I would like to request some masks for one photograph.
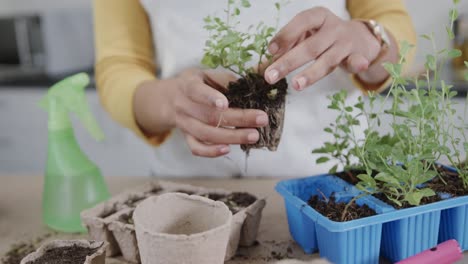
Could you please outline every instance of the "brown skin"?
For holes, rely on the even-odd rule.
[[[295,16],[272,40],[269,46],[269,51],[275,56],[275,62],[265,70],[265,79],[270,83],[274,83],[308,62],[315,60],[315,62],[297,75],[293,77],[293,87],[298,90],[303,90],[326,76],[340,66],[351,73],[356,73],[361,82],[370,89],[388,79],[388,74],[381,64],[386,61],[396,62],[398,58],[398,48],[392,36],[391,38],[392,44],[386,55],[381,57],[376,61],[381,49],[379,42],[363,22],[353,20],[349,21],[343,20],[335,15],[328,9],[321,7],[316,7],[302,12]]]
[[[154,80],[143,83],[137,90],[134,97],[134,111],[137,122],[147,135],[158,135],[174,128],[180,128],[184,134],[187,143],[194,155],[208,157],[217,157],[228,153],[230,144],[251,144],[257,142],[259,138],[258,131],[253,128],[267,126],[268,118],[264,111],[249,109],[238,109],[228,108],[228,102],[225,96],[218,90],[225,89],[229,81],[235,80],[234,76],[224,71],[204,71],[197,69],[191,69],[183,72],[176,77],[163,80]],[[233,129],[225,127],[248,127],[244,129]]]
[[[265,127],[268,123],[268,117],[264,111],[249,109],[244,110],[229,108],[227,98],[219,91],[226,88],[229,81],[235,80],[234,76],[225,71],[205,71],[198,69],[188,69],[174,78],[148,81],[139,86],[134,96],[134,113],[138,124],[148,136],[159,135],[174,128],[179,128],[184,133],[186,142],[195,156],[216,157],[226,155],[230,150],[229,145],[252,144],[257,142],[260,137],[255,127]],[[293,88],[301,90],[323,78],[339,66],[351,73],[356,73],[359,80],[370,90],[378,86],[388,78],[388,74],[380,64],[385,61],[396,62],[398,58],[398,48],[393,38],[390,50],[376,61],[381,48],[377,40],[362,22],[342,20],[327,9],[318,7],[301,12],[278,33],[270,43],[269,50],[275,57],[275,62],[265,70],[265,79],[270,83],[274,83],[301,66],[311,61],[316,60],[313,64],[293,78]],[[245,127],[235,130],[228,127]]]

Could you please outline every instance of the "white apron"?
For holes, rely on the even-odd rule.
[[[353,87],[347,74],[340,69],[310,87],[301,92],[289,89],[287,98],[284,128],[281,141],[276,152],[265,150],[251,150],[246,164],[245,155],[238,146],[232,146],[231,151],[226,157],[214,158],[193,157],[180,131],[176,130],[162,146],[155,148],[152,164],[152,173],[156,176],[185,177],[197,176],[210,177],[295,177],[308,176],[326,172],[333,164],[316,164],[314,160],[318,157],[310,152],[332,138],[322,130],[334,120],[337,113],[326,108],[329,102],[326,97],[342,89],[348,89],[350,103],[354,102],[361,93],[357,88]],[[198,66],[203,55],[203,50],[208,34],[203,27],[203,17],[215,14],[224,18],[223,10],[226,6],[226,0],[140,0],[150,18],[156,51],[156,58],[161,78],[172,77],[187,67]],[[279,29],[299,12],[315,6],[323,6],[328,8],[341,18],[348,19],[349,15],[345,6],[346,0],[302,0],[293,1],[282,10],[280,18]],[[275,26],[276,10],[274,6],[275,0],[251,0],[252,7],[242,12],[241,28],[262,21],[269,25]],[[366,127],[362,127],[357,134],[361,134]]]

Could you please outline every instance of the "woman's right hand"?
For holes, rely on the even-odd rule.
[[[217,157],[229,153],[231,144],[255,144],[259,138],[259,132],[254,128],[267,126],[268,122],[267,114],[263,111],[252,109],[239,109],[229,108],[227,99],[220,90],[225,89],[230,81],[236,80],[234,75],[224,71],[205,71],[198,69],[191,69],[183,72],[174,78],[144,82],[137,90],[134,99],[134,113],[138,124],[148,136],[160,134],[177,127],[184,133],[186,141],[194,156]]]

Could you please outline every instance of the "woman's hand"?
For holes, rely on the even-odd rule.
[[[268,122],[267,114],[263,111],[250,109],[233,109],[228,107],[228,99],[219,91],[226,88],[229,81],[235,80],[234,76],[226,72],[212,71],[204,71],[197,69],[190,69],[173,78],[164,80],[157,80],[146,82],[137,89],[134,100],[134,112],[139,125],[148,135],[157,135],[176,127],[181,129],[185,136],[186,142],[195,156],[214,157],[226,155],[230,151],[229,144],[252,144],[257,142],[259,138],[258,131],[254,128],[266,126]]]
[[[380,52],[381,46],[378,40],[370,31],[364,23],[357,21],[345,21],[335,15],[328,9],[321,7],[317,7],[302,12],[295,16],[271,41],[269,47],[269,52],[274,55],[275,62],[265,70],[265,79],[270,83],[274,83],[293,71],[307,63],[316,60],[308,68],[293,77],[293,88],[301,90],[323,78],[333,71],[336,67],[341,66],[350,73],[362,73],[366,71],[371,63],[376,59]],[[373,69],[374,73],[370,76],[365,76],[364,81],[371,83],[378,83],[383,81],[389,76],[379,63],[377,70]]]

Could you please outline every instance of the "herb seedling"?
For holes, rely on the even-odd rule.
[[[462,162],[468,150],[467,129],[466,117],[455,120],[452,100],[456,93],[451,86],[440,79],[440,70],[447,60],[460,56],[461,52],[455,49],[444,49],[440,50],[436,48],[433,34],[421,36],[432,43],[434,52],[426,56],[425,73],[422,77],[407,78],[402,75],[402,69],[406,62],[405,58],[412,46],[405,42],[401,44],[399,63],[393,64],[387,63],[383,65],[392,78],[392,83],[387,97],[373,94],[369,94],[370,110],[361,105],[362,98],[356,106],[345,106],[346,92],[341,92],[331,97],[330,108],[340,112],[335,122],[324,130],[334,136],[334,142],[325,142],[323,147],[313,151],[327,155],[317,159],[317,163],[327,162],[332,158],[340,162],[345,170],[356,169],[362,173],[356,176],[361,180],[355,185],[365,194],[382,194],[397,206],[418,206],[424,197],[435,196],[435,191],[422,185],[435,177],[440,176],[435,169],[438,161],[445,156],[456,169],[463,182],[466,189],[468,189],[468,177],[467,164]],[[369,126],[365,131],[365,139],[356,139],[352,128],[359,125],[358,117],[364,116]],[[390,124],[391,134],[382,136],[377,129],[381,126],[380,117],[384,115],[390,115],[392,120]],[[450,22],[447,28],[448,36],[453,39],[453,23],[459,14],[454,7],[450,12]],[[390,95],[393,99],[391,106],[383,111],[383,105]],[[381,110],[376,111],[374,105],[377,98],[383,101]],[[411,90],[406,89],[409,83],[413,83],[415,88]],[[334,166],[330,172],[335,174],[337,166]],[[463,144],[462,152],[457,149]],[[455,136],[455,131],[463,136]]]
[[[258,129],[261,139],[254,145],[241,145],[242,149],[248,153],[251,148],[259,148],[266,147],[272,151],[277,149],[280,139],[283,125],[285,100],[287,85],[285,78],[273,85],[268,84],[263,77],[262,69],[271,62],[272,57],[267,51],[269,42],[278,27],[279,14],[284,3],[277,3],[273,6],[277,12],[276,27],[269,26],[262,21],[255,25],[250,25],[246,31],[238,30],[241,26],[240,17],[243,10],[252,6],[248,0],[227,0],[227,6],[224,17],[209,16],[204,19],[205,29],[209,31],[209,38],[206,42],[202,64],[210,68],[225,68],[239,77],[239,81],[230,83],[225,94],[230,103],[230,107],[246,109],[259,109],[265,111],[269,118],[269,126]]]

